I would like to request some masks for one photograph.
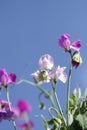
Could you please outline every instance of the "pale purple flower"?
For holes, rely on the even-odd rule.
[[[20,114],[30,112],[32,110],[31,105],[27,102],[23,100],[19,100],[17,104],[18,109],[20,113]]]
[[[39,65],[42,70],[46,69],[47,70],[51,70],[53,68],[54,64],[53,58],[48,54],[46,54],[42,56],[41,57],[39,60]]]
[[[17,107],[11,107],[12,111],[14,114],[13,113],[13,118],[19,118],[20,117],[20,113]]]
[[[70,35],[69,34],[66,34],[62,35],[60,39],[58,41],[59,46],[65,49],[65,52],[69,51],[68,52],[72,49],[77,50],[75,51],[79,51],[81,46],[81,41],[79,40],[76,41],[71,44],[70,39]]]
[[[0,72],[0,85],[5,86],[9,84],[14,84],[16,81],[16,75],[14,73],[8,74],[6,70],[5,69],[1,69]]]
[[[31,120],[27,123],[19,123],[18,126],[23,130],[31,130],[34,126],[34,124]]]
[[[34,78],[35,82],[41,84],[39,83],[48,82],[46,83],[50,82],[49,75],[48,71],[46,70],[38,70],[30,75]]]
[[[49,74],[50,79],[54,80],[56,83],[59,79],[60,80],[64,83],[66,82],[67,78],[67,76],[65,72],[63,71],[67,68],[66,67],[62,67],[58,66],[59,67],[55,67]]]

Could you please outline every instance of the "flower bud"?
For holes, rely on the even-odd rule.
[[[77,51],[73,54],[72,59],[72,66],[77,68],[81,63],[82,65],[82,57],[80,56],[80,52]]]

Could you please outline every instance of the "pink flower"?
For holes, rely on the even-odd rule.
[[[66,34],[62,35],[60,39],[58,41],[59,46],[65,49],[65,51],[69,51],[68,52],[72,49],[77,50],[75,51],[79,51],[81,46],[81,44],[80,40],[78,40],[74,42],[71,44],[70,39],[70,35],[69,34]]]
[[[55,67],[49,74],[50,79],[54,80],[55,84],[58,80],[61,80],[64,84],[66,82],[67,78],[67,76],[65,72],[63,71],[67,68],[66,67],[62,67],[58,66],[59,67]]]
[[[54,63],[53,58],[48,54],[46,54],[42,56],[39,60],[39,65],[42,70],[44,69],[49,70],[51,70],[54,65]]]
[[[0,85],[1,85],[5,86],[9,84],[13,84],[16,83],[16,75],[13,73],[12,72],[9,76],[5,69],[1,69],[0,72]]]
[[[29,123],[19,123],[18,125],[21,129],[26,130],[30,130],[34,127],[34,123],[31,121],[27,122]]]
[[[70,48],[75,50],[78,51],[80,50],[81,45],[81,41],[79,40],[74,42],[73,42],[71,46],[70,44]]]
[[[32,110],[31,105],[27,102],[23,100],[19,100],[17,104],[18,109],[21,115],[23,113],[30,112]]]

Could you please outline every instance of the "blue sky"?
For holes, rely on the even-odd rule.
[[[67,66],[68,69],[69,63],[69,58],[67,54],[66,55],[64,54],[62,49],[58,47],[57,43],[58,39],[61,35],[61,34],[68,33],[71,35],[71,41],[76,41],[74,40],[80,39],[82,43],[81,54],[83,59],[83,63],[77,70],[73,70],[72,76],[72,80],[71,85],[72,83],[71,91],[76,87],[80,86],[83,92],[84,92],[85,89],[87,84],[86,74],[87,76],[87,48],[87,1],[85,0],[84,1],[74,0],[73,1],[69,0],[65,1],[61,0],[43,0],[45,1],[39,0],[14,0],[16,1],[8,0],[0,0],[0,68],[6,68],[9,73],[13,71],[17,74],[18,79],[22,77],[23,76],[28,79],[31,80],[30,74],[38,69],[38,61],[40,57],[42,55],[47,53],[51,55],[54,59],[56,65]],[[37,117],[34,115],[39,115],[42,113],[41,112],[38,108],[38,95],[39,91],[31,86],[28,85],[24,83],[23,84],[16,86],[10,90],[10,94],[11,100],[15,105],[17,100],[22,98],[23,99],[28,100],[31,104],[33,108],[33,112],[29,114],[30,118],[34,121],[35,125],[35,130],[43,130],[41,121],[40,117],[41,116]],[[57,91],[58,91],[60,101],[62,106],[64,107],[65,92],[67,88],[67,85],[63,85],[61,82],[60,84]],[[0,125],[0,129],[5,130],[13,129],[9,122],[2,122]],[[1,92],[0,98],[5,98],[5,93]],[[44,114],[47,112],[43,112]]]

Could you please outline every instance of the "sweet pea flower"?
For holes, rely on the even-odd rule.
[[[16,118],[16,114],[15,113],[16,111],[14,111],[16,109],[12,107],[12,110],[9,109],[9,105],[7,101],[0,99],[0,121],[2,121],[2,120],[12,120],[13,118]],[[14,110],[13,109],[14,109]]]
[[[13,114],[15,114],[11,111],[0,110],[0,121],[5,120],[9,120],[13,119]]]
[[[31,75],[34,79],[37,84],[39,81],[39,77],[40,71],[38,69],[37,71],[31,74]]]
[[[17,104],[18,109],[20,113],[20,114],[30,112],[32,110],[31,105],[27,102],[23,100],[19,100]]]
[[[5,86],[7,86],[9,84],[14,84],[16,81],[16,75],[14,73],[8,74],[6,70],[5,69],[1,69],[0,72],[0,85]]]
[[[54,64],[53,58],[48,54],[46,54],[42,56],[41,57],[39,60],[39,65],[42,70],[46,69],[47,70],[51,70],[53,68]]]
[[[55,84],[58,80],[61,80],[64,84],[66,82],[67,78],[67,76],[65,72],[63,71],[67,68],[66,67],[62,67],[58,66],[59,67],[55,67],[49,74],[50,79],[54,80]]]
[[[60,39],[58,41],[59,46],[65,49],[65,52],[70,52],[72,48],[73,49],[76,51],[79,51],[81,46],[81,41],[79,40],[76,41],[71,44],[70,39],[70,35],[69,34],[65,34],[63,35],[62,35]]]
[[[50,82],[49,75],[48,71],[46,70],[38,70],[30,75],[34,78],[35,82],[35,83],[39,83],[40,84],[44,82],[48,82],[46,83]]]
[[[25,123],[19,123],[18,126],[23,130],[32,130],[33,126],[34,128],[34,123],[30,120],[29,122]]]

